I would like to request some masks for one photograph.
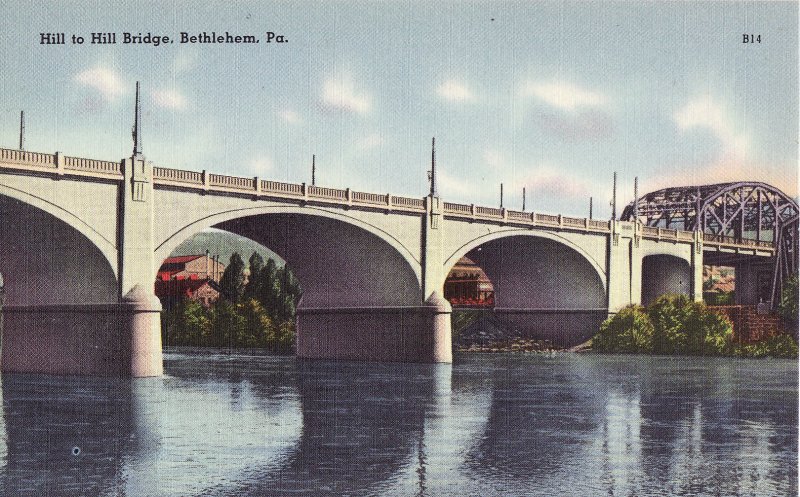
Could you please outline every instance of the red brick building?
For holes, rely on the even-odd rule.
[[[447,276],[444,286],[445,297],[453,306],[466,307],[492,307],[494,303],[494,292],[492,283],[480,267],[467,257],[462,257],[456,264]]]
[[[155,285],[155,293],[165,308],[170,308],[182,298],[187,298],[198,300],[205,306],[210,306],[219,298],[216,283],[218,283],[224,271],[225,266],[217,258],[213,258],[207,255],[194,255],[178,256],[167,258],[159,269]]]

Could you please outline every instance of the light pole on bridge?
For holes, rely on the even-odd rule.
[[[19,150],[24,150],[24,133],[25,127],[24,114],[24,110],[20,110],[20,125],[19,146]]]
[[[436,183],[436,177],[435,154],[435,136],[432,139],[431,164],[431,170],[428,171],[428,178],[430,182],[430,188],[429,197],[438,197],[438,193]]]

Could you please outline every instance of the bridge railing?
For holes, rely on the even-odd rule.
[[[261,192],[273,193],[281,195],[302,196],[303,194],[302,184],[297,184],[273,181],[269,180],[261,180]]]
[[[3,162],[7,162],[22,165],[27,165],[43,167],[56,168],[56,156],[53,154],[48,154],[10,149],[0,149],[0,158]]]
[[[203,185],[203,180],[202,173],[194,171],[175,169],[160,167],[153,167],[153,175],[154,179],[163,182],[176,183],[178,184],[185,183],[196,185]]]
[[[392,196],[392,202],[394,206],[398,206],[417,211],[424,211],[425,207],[424,200],[420,198],[398,197]]]
[[[764,248],[773,249],[775,245],[770,241],[747,239],[738,239],[734,237],[714,234],[704,233],[703,238],[704,242],[708,244],[719,245],[732,245],[751,248]]]
[[[347,201],[347,190],[324,187],[312,186],[307,187],[308,196],[312,197],[343,201]]]
[[[267,197],[300,199],[325,203],[354,204],[417,212],[425,212],[425,199],[363,192],[301,184],[279,182],[254,178],[168,168],[155,166],[153,170],[153,180],[157,184],[210,191],[218,190],[223,192],[244,193]],[[122,179],[122,167],[120,162],[106,161],[11,149],[0,148],[0,168],[5,168],[87,176],[111,179]],[[522,212],[500,208],[443,202],[444,212],[449,217],[499,221],[532,226],[540,225],[566,229],[610,233],[612,224],[607,221],[548,214]],[[721,235],[703,234],[703,241],[708,244],[750,248],[775,249],[772,241],[741,239]],[[690,242],[694,240],[694,232],[665,228],[641,226],[641,235],[646,238]]]

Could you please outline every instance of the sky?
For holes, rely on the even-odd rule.
[[[20,110],[26,111],[25,149],[116,161],[131,154],[135,81],[142,82],[143,152],[155,165],[296,182],[311,182],[311,154],[316,155],[318,185],[419,197],[427,194],[432,139],[435,135],[439,193],[446,201],[498,206],[503,182],[505,207],[520,209],[525,187],[527,210],[585,216],[593,196],[595,218],[609,217],[613,171],[619,174],[618,213],[633,196],[633,178],[638,175],[640,194],[661,188],[742,180],[765,181],[796,197],[798,177],[798,2],[755,2],[396,2],[112,2],[101,1],[34,3],[13,0],[0,5],[0,147],[17,148]],[[259,44],[181,44],[180,33],[214,32],[257,36]],[[172,44],[122,44],[123,32],[171,36]],[[91,32],[117,32],[116,45],[90,45]],[[67,45],[40,45],[41,33],[66,33]],[[268,31],[284,36],[289,41],[266,43]],[[760,43],[743,43],[743,34],[760,35]],[[84,36],[84,44],[72,44],[71,35]]]

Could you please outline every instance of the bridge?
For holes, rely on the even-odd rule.
[[[297,353],[298,357],[390,361],[451,362],[450,304],[442,298],[445,277],[463,255],[478,263],[494,284],[496,316],[521,334],[569,345],[589,339],[608,315],[628,304],[646,302],[662,293],[678,292],[702,299],[703,261],[731,259],[737,270],[737,297],[744,303],[758,302],[760,279],[751,277],[756,272],[796,258],[797,252],[783,253],[773,239],[750,239],[700,231],[699,226],[650,226],[640,218],[601,220],[446,202],[436,193],[435,176],[429,196],[416,198],[218,174],[154,166],[135,148],[133,156],[117,162],[0,148],[0,267],[6,287],[1,371],[149,376],[162,374],[159,304],[153,293],[158,266],[183,241],[212,226],[258,241],[287,261],[305,290],[297,309]],[[798,205],[781,194],[780,201],[789,203],[796,219]],[[776,190],[762,184],[762,193]]]

